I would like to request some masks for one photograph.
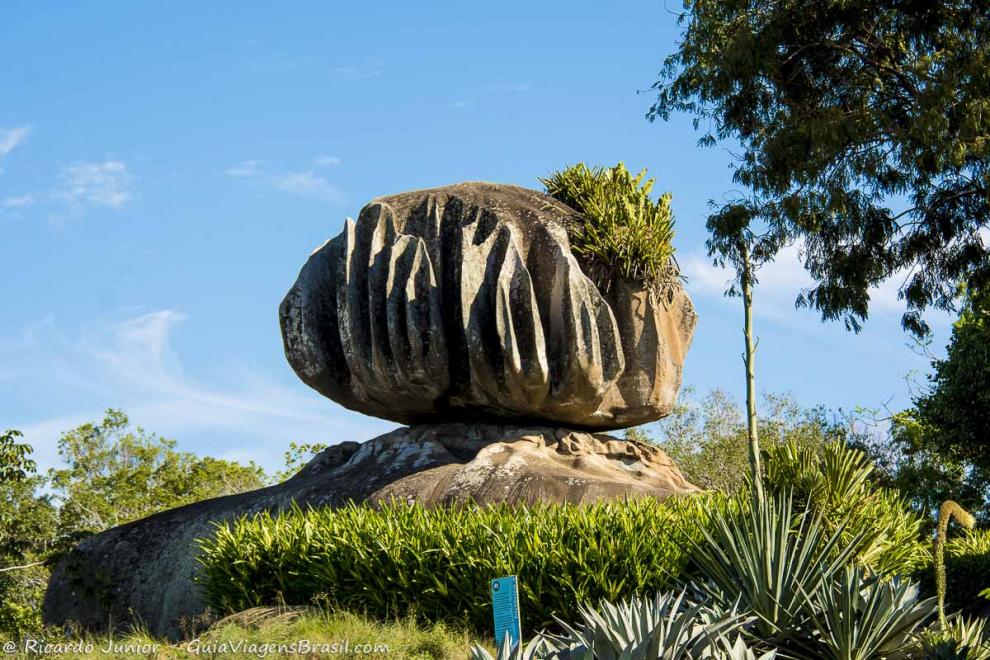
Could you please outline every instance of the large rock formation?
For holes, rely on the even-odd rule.
[[[194,580],[198,572],[196,539],[209,537],[215,524],[244,514],[282,510],[292,505],[335,506],[347,501],[415,500],[430,505],[470,502],[486,503],[548,501],[576,503],[644,496],[660,497],[696,492],[669,458],[656,447],[604,436],[554,428],[448,424],[402,428],[362,444],[350,442],[327,448],[293,478],[280,485],[247,493],[205,501],[174,509],[113,529],[86,540],[55,568],[44,604],[44,621],[58,626],[73,621],[86,629],[103,631],[142,622],[152,634],[177,638],[207,610]]]
[[[85,541],[54,569],[45,601],[44,618],[50,625],[74,622],[94,631],[140,623],[154,635],[180,636],[184,621],[203,615],[205,607],[195,582],[197,539],[209,537],[216,523],[260,511],[280,511],[292,505],[335,506],[345,502],[399,499],[433,505],[459,503],[580,502],[696,492],[668,457],[655,447],[572,429],[617,428],[655,420],[671,411],[696,319],[690,300],[678,285],[663,297],[619,280],[603,292],[587,277],[569,245],[567,229],[576,212],[540,193],[510,186],[471,183],[380,198],[363,208],[356,223],[348,219],[344,231],[312,254],[281,306],[280,315],[286,356],[305,383],[352,410],[417,426],[398,430],[362,444],[348,441],[325,450],[297,475],[279,486],[177,508],[110,530]]]
[[[352,410],[407,424],[459,421],[531,421],[592,429],[620,428],[653,421],[669,413],[680,383],[682,366],[697,320],[690,300],[678,284],[663,298],[621,280],[602,293],[586,275],[571,250],[566,227],[577,215],[574,210],[539,192],[505,185],[468,183],[378,198],[363,208],[356,222],[348,219],[342,233],[313,252],[282,304],[280,316],[286,355],[297,374],[311,387]]]

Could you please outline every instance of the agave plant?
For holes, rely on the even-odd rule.
[[[811,595],[806,604],[806,611],[819,635],[811,648],[811,657],[838,660],[867,660],[873,658],[907,658],[915,646],[916,633],[924,624],[935,616],[937,609],[935,597],[918,601],[918,585],[898,578],[883,580],[877,576],[867,576],[862,568],[849,565],[833,583],[824,583],[817,593]]]
[[[958,616],[950,619],[945,626],[933,627],[918,635],[918,644],[926,660],[990,660],[990,641],[986,629],[986,620],[981,618],[973,619]]]
[[[561,656],[553,655],[546,640],[538,636],[524,647],[518,643],[513,644],[510,636],[506,634],[497,650],[497,654],[495,658],[484,648],[476,644],[472,645],[471,652],[471,660],[530,660],[545,659],[550,660]]]
[[[582,624],[574,626],[558,620],[565,633],[561,635],[545,635],[558,657],[579,660],[622,658],[628,660],[674,660],[696,658],[729,658],[733,648],[738,655],[747,649],[738,636],[734,645],[728,641],[728,635],[749,621],[734,608],[719,612],[705,605],[691,602],[685,590],[678,593],[661,593],[650,599],[636,598],[617,604],[604,602],[598,610],[584,606],[580,609]]]
[[[749,502],[741,501],[739,507],[711,510],[709,526],[703,530],[704,539],[696,548],[694,561],[704,580],[702,586],[723,609],[734,601],[756,617],[755,628],[758,637],[775,643],[814,636],[808,625],[809,600],[824,587],[832,584],[865,544],[865,529],[847,539],[843,522],[831,530],[823,524],[822,515],[807,507],[795,514],[791,494],[761,495],[754,492]]]

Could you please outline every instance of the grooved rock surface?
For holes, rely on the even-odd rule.
[[[195,539],[209,537],[215,523],[250,513],[285,510],[294,502],[302,506],[336,506],[348,501],[413,500],[432,505],[472,501],[480,503],[550,501],[579,503],[644,496],[661,498],[698,491],[660,449],[635,442],[564,429],[473,424],[448,424],[399,429],[364,443],[346,442],[324,450],[296,475],[280,485],[238,495],[208,500],[167,511],[108,531],[88,539],[54,568],[42,611],[46,624],[60,625],[75,621],[87,630],[100,632],[141,622],[151,634],[179,638],[186,622],[202,616],[207,609],[193,580],[198,573]]]
[[[626,282],[616,282],[604,296],[584,273],[570,246],[565,223],[574,221],[577,212],[541,193],[513,186],[482,183],[462,184],[377,198],[362,209],[356,223],[348,218],[343,232],[313,252],[280,306],[280,318],[286,357],[303,382],[349,409],[406,424],[506,420],[556,424],[591,429],[610,429],[642,424],[667,415],[672,408],[697,317],[688,296],[678,284],[664,300]]]

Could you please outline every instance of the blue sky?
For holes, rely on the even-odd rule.
[[[646,91],[676,40],[676,17],[660,2],[630,6],[597,2],[409,3],[79,2],[54,4],[8,1],[0,9],[0,323],[0,428],[20,428],[36,448],[40,464],[51,465],[59,433],[117,406],[147,429],[175,438],[185,450],[278,466],[288,441],[364,440],[394,425],[346,411],[305,387],[282,356],[276,307],[310,251],[339,230],[373,196],[467,180],[489,180],[533,187],[553,168],[579,161],[649,168],[659,190],[671,190],[677,219],[676,248],[701,319],[685,370],[686,382],[702,391],[720,386],[739,397],[742,392],[740,301],[721,296],[728,275],[712,268],[704,253],[706,204],[732,188],[727,149],[699,149],[688,117],[654,125],[643,119],[652,99]],[[792,393],[803,405],[901,407],[910,401],[905,375],[927,367],[900,330],[896,281],[876,292],[872,317],[860,336],[794,307],[793,300],[807,281],[794,246],[763,272],[757,295],[760,390]],[[946,340],[947,317],[933,316],[936,348]]]

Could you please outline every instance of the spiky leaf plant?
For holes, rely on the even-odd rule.
[[[963,528],[972,529],[975,525],[975,518],[957,503],[951,500],[946,500],[940,507],[934,553],[935,557],[934,565],[936,580],[939,619],[944,629],[947,625],[947,621],[944,608],[946,592],[946,572],[944,559],[945,545],[949,522],[953,517]]]
[[[990,660],[990,638],[987,633],[985,619],[954,616],[949,619],[946,626],[932,627],[918,635],[918,644],[925,660]]]
[[[817,639],[808,646],[811,657],[833,660],[869,660],[875,658],[905,658],[915,647],[915,633],[936,614],[936,603],[934,598],[918,600],[918,585],[898,578],[885,580],[878,576],[868,576],[862,567],[848,565],[834,582],[824,584],[806,602],[806,611],[817,632]]]
[[[568,658],[622,658],[630,660],[676,660],[705,657],[724,658],[734,646],[728,640],[729,634],[737,630],[748,620],[733,608],[723,611],[717,611],[705,605],[691,602],[685,590],[678,593],[661,593],[652,598],[635,598],[616,604],[604,602],[596,609],[585,606],[580,607],[581,624],[575,626],[559,620],[563,635],[546,635],[553,648]]]
[[[534,660],[559,657],[554,655],[546,640],[538,635],[525,646],[518,644],[513,644],[507,633],[497,648],[497,654],[494,658],[487,650],[476,644],[472,645],[471,652],[471,660]]]
[[[703,538],[695,550],[694,561],[700,573],[707,581],[702,584],[717,604],[725,607],[738,599],[739,607],[755,615],[755,634],[762,639],[783,644],[812,636],[809,626],[809,600],[817,592],[837,579],[846,564],[850,563],[866,544],[866,530],[846,538],[844,523],[832,531],[826,526],[821,514],[807,507],[795,512],[791,494],[754,496],[736,508],[712,511],[710,524],[702,530]]]
[[[667,192],[654,202],[649,195],[654,183],[653,178],[645,181],[646,169],[634,177],[621,162],[613,167],[589,167],[582,163],[554,172],[547,179],[540,179],[548,194],[579,212],[582,218],[567,223],[572,251],[581,256],[592,279],[600,289],[607,290],[617,276],[660,290],[672,283],[677,275],[673,257],[673,217],[670,204],[671,195]]]
[[[827,527],[835,530],[843,521],[846,526],[845,534],[848,539],[863,530],[867,530],[867,543],[858,554],[857,561],[877,574],[909,574],[929,564],[931,551],[920,541],[924,520],[913,511],[897,491],[873,485],[874,465],[864,453],[841,442],[832,442],[820,447],[802,447],[793,442],[769,446],[765,450],[765,483],[770,492],[793,492],[797,504],[808,505],[822,513]]]

